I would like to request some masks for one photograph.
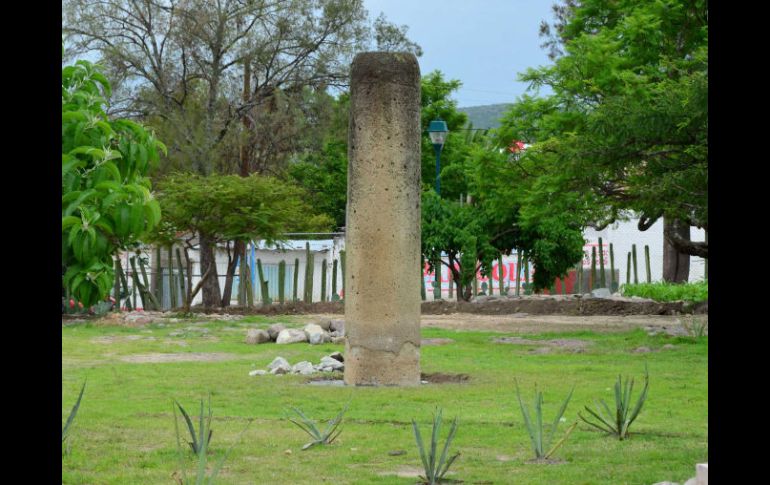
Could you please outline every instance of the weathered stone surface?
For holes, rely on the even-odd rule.
[[[276,339],[276,344],[286,344],[302,342],[307,342],[307,335],[304,331],[295,329],[285,329],[280,331]]]
[[[591,295],[596,298],[609,298],[611,297],[611,293],[609,289],[605,288],[598,288],[593,290],[592,289]]]
[[[322,357],[319,365],[333,369],[344,369],[345,365],[341,362],[329,356]]]
[[[308,324],[303,329],[307,336],[308,342],[314,345],[329,342],[330,338],[329,334],[323,330],[323,328],[316,324]]]
[[[267,331],[259,329],[249,329],[246,334],[245,343],[250,344],[258,344],[271,341],[270,337]]]
[[[642,346],[637,348],[633,351],[636,353],[648,353],[653,351],[648,347],[644,346]]]
[[[292,368],[288,361],[284,358],[279,356],[274,359],[266,368],[272,373],[276,372],[272,372],[279,368],[284,370],[285,372],[289,372]]]
[[[266,375],[268,372],[265,370],[261,370],[253,370],[249,372],[249,376]]]
[[[351,67],[351,79],[348,166],[348,199],[346,237],[345,308],[346,353],[344,382],[349,385],[419,385],[420,379],[420,280],[415,268],[420,267],[420,176],[421,172],[420,91],[420,72],[416,57],[406,53],[370,52],[356,55]]]
[[[313,364],[307,361],[303,361],[296,364],[292,367],[292,372],[297,373],[303,375],[308,375],[314,373],[315,371]]]
[[[342,353],[338,352],[334,352],[328,356],[340,362],[344,362],[344,357]]]
[[[331,323],[331,319],[321,319],[315,323],[325,331],[330,331]]]
[[[696,485],[708,485],[708,463],[696,464]]]
[[[345,327],[345,321],[342,319],[332,319],[330,322],[330,330],[332,331],[339,332],[340,335],[344,335]]]
[[[345,344],[346,340],[346,337],[342,336],[338,336],[340,337],[331,337],[331,343],[336,344]]]
[[[275,341],[276,340],[279,333],[286,328],[283,324],[277,323],[268,327],[267,331],[269,335],[271,340]]]

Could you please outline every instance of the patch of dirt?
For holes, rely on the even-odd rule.
[[[456,374],[434,373],[421,373],[421,380],[439,384],[444,383],[459,383],[466,382],[470,379],[469,375],[465,374]]]
[[[157,339],[151,336],[131,335],[124,336],[112,335],[107,336],[95,337],[89,340],[92,343],[107,344],[120,343],[132,341],[145,340],[152,341]]]
[[[406,478],[417,478],[425,473],[423,469],[414,467],[406,466],[401,466],[395,470],[391,471],[384,471],[377,474],[381,476],[395,475],[399,477]]]
[[[433,346],[444,345],[456,342],[452,339],[446,338],[430,338],[426,339],[421,339],[421,346]]]
[[[137,354],[121,357],[121,361],[133,363],[158,363],[181,362],[215,362],[219,361],[230,360],[237,357],[236,355],[227,353],[150,353],[148,354]]]
[[[491,339],[495,343],[522,345],[535,345],[544,346],[530,351],[533,353],[549,353],[551,348],[560,348],[577,353],[583,352],[593,342],[576,339],[565,339],[539,340],[527,339],[519,337],[500,337]]]
[[[440,315],[452,313],[462,313],[496,315],[506,315],[517,314],[522,316],[533,315],[674,315],[684,313],[708,313],[707,301],[696,304],[681,302],[657,302],[645,299],[616,297],[606,298],[587,297],[580,295],[559,295],[497,296],[480,296],[471,302],[461,302],[445,300],[437,301],[424,301],[421,305],[423,315]],[[242,307],[228,307],[227,312],[233,315],[280,315],[326,313],[335,315],[344,314],[344,302],[287,302],[282,305],[277,303],[263,307],[246,308]],[[219,308],[193,307],[193,311],[210,314],[223,311]]]
[[[541,458],[537,458],[539,459],[534,459],[528,460],[523,463],[528,464],[542,464],[551,465],[564,464],[568,463],[566,460],[549,458],[550,459]]]
[[[515,460],[515,457],[510,456],[506,455],[499,455],[495,458],[499,461],[506,462]]]

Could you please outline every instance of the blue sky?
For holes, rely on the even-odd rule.
[[[527,84],[516,81],[518,74],[527,68],[550,64],[546,51],[539,47],[542,41],[538,34],[540,20],[552,21],[551,8],[554,0],[364,0],[364,4],[373,20],[383,11],[390,22],[409,26],[408,37],[423,47],[423,55],[419,60],[422,75],[439,68],[448,79],[459,79],[464,85],[455,95],[459,107],[511,102],[526,91]]]

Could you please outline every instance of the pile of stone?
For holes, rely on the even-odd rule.
[[[340,372],[344,371],[344,356],[339,352],[335,352],[327,356],[322,357],[319,363],[315,365],[308,361],[298,362],[292,366],[285,358],[278,356],[267,366],[267,370],[252,370],[248,375],[253,376],[271,374],[277,375],[288,374],[310,375],[320,372]]]
[[[313,345],[331,342],[335,344],[344,343],[345,335],[344,320],[334,319],[326,319],[313,324],[308,324],[302,329],[290,329],[279,323],[271,325],[267,330],[257,329],[248,329],[245,340],[246,344],[258,344],[272,342],[279,344],[285,344],[307,342]]]

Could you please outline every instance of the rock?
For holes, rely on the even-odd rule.
[[[672,344],[666,344],[661,348],[664,350],[672,350],[676,348],[676,346]]]
[[[322,319],[315,323],[325,331],[330,331],[331,325],[331,319]]]
[[[334,370],[340,370],[344,369],[344,364],[338,360],[329,356],[325,356],[321,358],[320,365],[330,368]]]
[[[306,375],[313,374],[315,371],[313,364],[307,361],[303,361],[296,364],[292,367],[292,373],[297,373],[302,375]]]
[[[282,367],[278,367],[273,369],[270,371],[270,374],[277,375],[281,375],[286,374],[290,372],[290,367],[289,370],[288,370]]]
[[[344,335],[344,327],[345,321],[342,319],[332,319],[331,321],[330,330],[338,332],[340,335]]]
[[[277,373],[273,371],[277,369],[284,369],[282,373],[291,372],[292,368],[288,361],[284,358],[279,356],[274,359],[267,367],[269,371],[273,374]]]
[[[308,324],[303,329],[307,337],[308,342],[314,345],[329,342],[330,338],[329,334],[325,331],[319,325],[313,324]]]
[[[280,331],[276,339],[276,344],[286,344],[302,342],[307,342],[307,335],[304,331],[295,329],[285,329]]]
[[[653,351],[648,347],[644,346],[643,346],[637,348],[632,352],[637,353],[648,353]]]
[[[344,362],[344,357],[342,353],[340,352],[335,352],[329,355],[329,357],[333,359],[337,360],[340,362]]]
[[[696,477],[694,477],[686,481],[684,485],[698,485],[697,482]]]
[[[700,463],[696,464],[696,477],[692,477],[696,480],[697,485],[708,485],[708,462]]]
[[[611,297],[611,293],[609,289],[605,288],[598,288],[593,290],[592,289],[591,295],[596,298],[607,298]]]
[[[248,329],[245,340],[245,344],[260,344],[266,342],[270,342],[271,340],[270,336],[267,331],[259,329]]]
[[[339,332],[337,331],[330,331],[329,334],[330,338],[334,337],[338,337],[341,336]]]
[[[336,344],[345,344],[346,338],[347,337],[341,336],[339,337],[332,337],[331,339],[331,343]]]
[[[267,330],[268,333],[271,340],[275,341],[277,339],[278,335],[281,331],[286,329],[286,328],[283,324],[277,323],[276,324],[270,325]]]
[[[269,373],[268,372],[264,370],[260,369],[258,370],[254,370],[249,372],[249,376],[265,375]]]

